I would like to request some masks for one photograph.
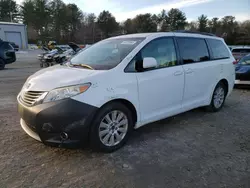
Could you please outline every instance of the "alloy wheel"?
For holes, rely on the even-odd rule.
[[[106,146],[115,146],[119,144],[124,138],[126,135],[128,131],[128,119],[126,115],[122,112],[117,110],[114,110],[105,115],[101,122],[99,126],[99,137],[101,142]]]
[[[219,87],[215,90],[214,95],[213,101],[215,108],[219,109],[217,108],[220,108],[224,101],[225,96],[225,92],[223,87]]]

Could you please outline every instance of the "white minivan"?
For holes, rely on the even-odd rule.
[[[226,98],[232,91],[235,80],[235,69],[233,64],[235,60],[226,45],[223,39],[203,33],[190,33],[184,32],[149,33],[126,35],[110,38],[99,42],[78,54],[66,63],[41,70],[37,72],[28,78],[17,98],[18,102],[18,108],[21,118],[21,126],[27,134],[47,145],[58,146],[74,146],[89,142],[94,149],[110,152],[119,148],[127,141],[131,131],[144,125],[162,119],[199,107],[206,107],[211,111],[219,111],[222,107]]]

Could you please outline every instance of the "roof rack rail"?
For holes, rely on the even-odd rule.
[[[180,33],[184,33],[197,34],[205,35],[210,36],[217,36],[211,33],[203,32],[193,31],[181,30],[177,30],[173,32]]]

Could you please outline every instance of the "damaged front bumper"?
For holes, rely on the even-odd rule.
[[[73,147],[82,145],[88,141],[89,131],[91,122],[97,109],[98,108],[72,99],[66,99],[58,101],[36,105],[34,106],[28,107],[22,104],[22,103],[18,98],[18,110],[21,117],[20,124],[23,129],[28,135],[37,140],[42,142],[47,145],[61,147]]]

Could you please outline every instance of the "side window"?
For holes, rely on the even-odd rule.
[[[200,62],[207,61],[210,59],[208,49],[206,43],[204,39],[196,38],[186,38],[179,37],[177,40],[178,44],[182,59],[183,59],[183,63],[186,64]]]
[[[207,39],[209,45],[211,49],[212,55],[212,59],[216,60],[217,59],[229,58],[230,56],[229,52],[227,48],[224,43],[220,40],[212,39]]]
[[[141,51],[140,53],[142,60],[146,57],[152,57],[156,59],[158,65],[157,68],[168,67],[174,66],[177,65],[177,59],[174,42],[172,38],[161,38],[152,41],[145,46]]]

